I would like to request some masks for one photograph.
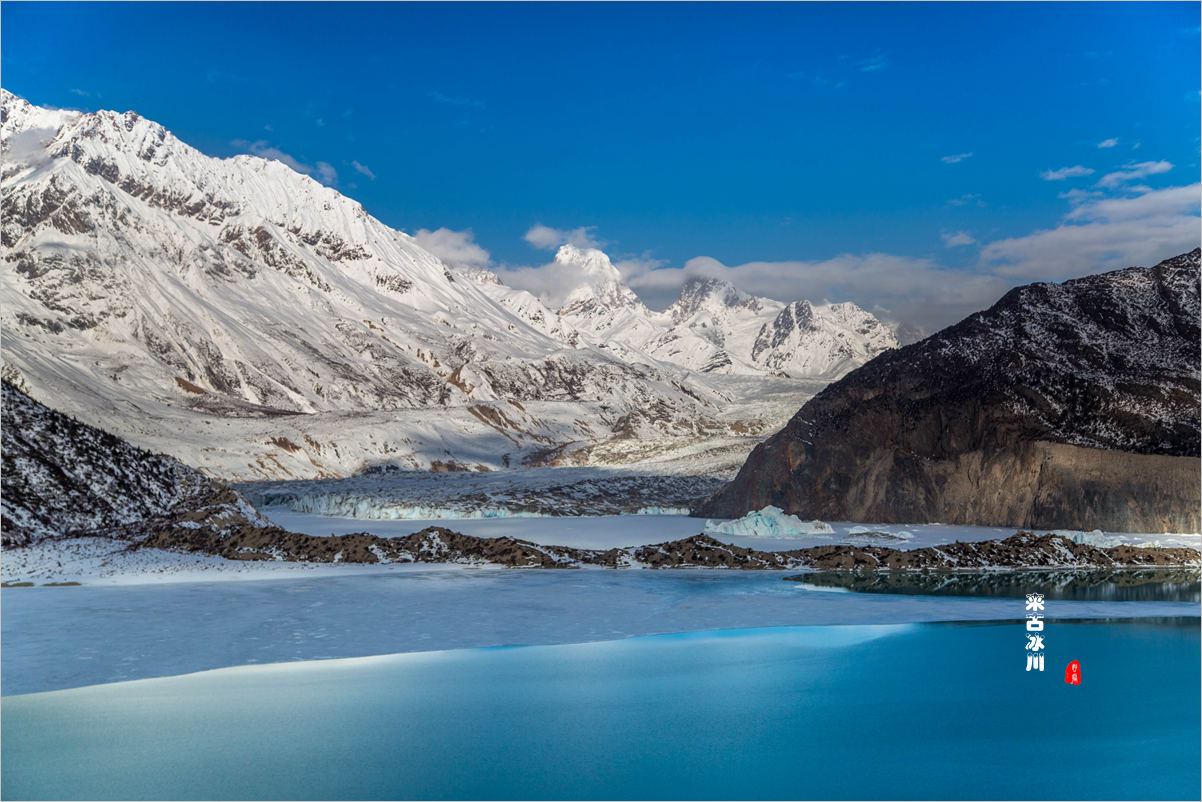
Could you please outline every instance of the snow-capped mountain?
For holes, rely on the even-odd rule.
[[[222,159],[206,156],[135,112],[79,112],[38,108],[0,89],[2,215],[3,373],[41,401],[156,452],[163,452],[225,479],[341,476],[384,461],[408,467],[502,467],[564,459],[563,455],[632,439],[746,437],[785,420],[786,411],[826,382],[762,377],[825,376],[889,343],[830,328],[821,306],[807,317],[760,298],[756,321],[738,303],[701,321],[702,307],[681,323],[644,307],[603,252],[565,247],[557,257],[578,269],[581,281],[557,309],[526,292],[503,286],[488,271],[456,272],[409,236],[374,219],[356,202],[276,161],[243,155]]]
[[[626,285],[608,256],[601,250],[564,245],[556,252],[555,267],[563,274],[577,276],[577,285],[558,306],[490,281],[485,292],[544,332],[576,344],[587,341],[621,349],[625,356],[638,355],[656,362],[674,364],[704,373],[781,376],[833,379],[898,344],[890,329],[869,313],[850,303],[814,305],[805,300],[788,303],[752,296],[719,279],[694,277],[685,281],[678,300],[662,312],[650,311]]]
[[[422,468],[436,461],[498,466],[538,450],[611,438],[615,427],[648,435],[689,433],[708,425],[725,398],[675,365],[631,364],[601,349],[571,346],[571,334],[539,327],[494,301],[478,282],[456,277],[439,259],[366,213],[358,203],[277,162],[245,155],[222,160],[205,156],[137,113],[42,110],[6,92],[0,98],[0,137],[3,147],[3,312],[5,376],[19,378],[34,396],[155,450],[168,451],[223,477],[341,475],[374,461],[394,459]],[[448,410],[441,421],[421,411]]]

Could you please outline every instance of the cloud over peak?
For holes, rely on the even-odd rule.
[[[524,234],[523,239],[528,243],[536,248],[543,250],[553,250],[565,244],[569,244],[581,248],[597,248],[605,243],[597,239],[591,234],[597,226],[584,226],[573,229],[558,229],[547,226],[540,223],[533,226]]]
[[[422,247],[452,266],[475,268],[484,268],[488,266],[491,258],[490,253],[474,241],[474,232],[469,228],[461,231],[454,230],[444,227],[435,230],[419,229],[414,236],[414,240]]]

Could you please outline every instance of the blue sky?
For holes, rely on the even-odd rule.
[[[411,232],[448,229],[432,241],[450,257],[494,267],[514,283],[537,285],[551,276],[540,272],[556,239],[602,244],[649,302],[663,305],[685,273],[714,273],[763,294],[846,300],[936,322],[992,301],[1008,285],[1149,260],[1197,243],[1199,160],[1199,3],[603,4],[45,4],[3,4],[0,70],[4,87],[39,105],[139,111],[212,156],[252,152],[281,157],[355,198],[384,222]]]

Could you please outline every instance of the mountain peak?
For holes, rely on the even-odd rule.
[[[555,264],[573,275],[575,287],[567,295],[562,305],[564,309],[585,305],[591,302],[612,308],[642,307],[641,301],[622,281],[621,274],[604,251],[593,248],[582,248],[569,244],[563,244],[555,255]]]
[[[761,299],[739,290],[726,280],[710,277],[693,276],[686,279],[683,284],[678,298],[667,311],[671,316],[674,323],[679,324],[692,318],[702,311],[719,312],[731,309],[743,309],[754,312],[760,311],[764,307]]]

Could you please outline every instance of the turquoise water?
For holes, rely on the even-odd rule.
[[[1024,672],[1024,628],[1019,622],[775,628],[647,637],[588,644],[481,649],[252,667],[4,698],[1,794],[6,798],[699,798],[1040,798],[1196,798],[1199,791],[1199,620],[1163,621],[1049,622],[1047,672]],[[1083,685],[1064,684],[1064,665],[1081,662]]]
[[[759,627],[1001,620],[1021,616],[1023,594],[1043,585],[1013,587],[1010,598],[859,593],[786,581],[777,571],[623,571],[603,570],[559,571],[465,570],[455,568],[312,578],[103,586],[4,588],[0,622],[3,651],[0,693],[5,696],[175,675],[235,666],[508,645],[547,645],[616,640],[629,636]],[[1165,583],[1151,583],[1155,595],[1139,601],[1057,601],[1047,612],[1057,619],[1199,616],[1199,605],[1164,593]]]
[[[878,573],[820,572],[789,576],[784,579],[822,588],[844,589],[860,593],[973,597],[1022,598],[1028,593],[1041,593],[1050,601],[1165,602],[1187,602],[1197,605],[1202,599],[1202,584],[1197,567],[1108,570],[1053,570],[970,572],[916,572]]]

